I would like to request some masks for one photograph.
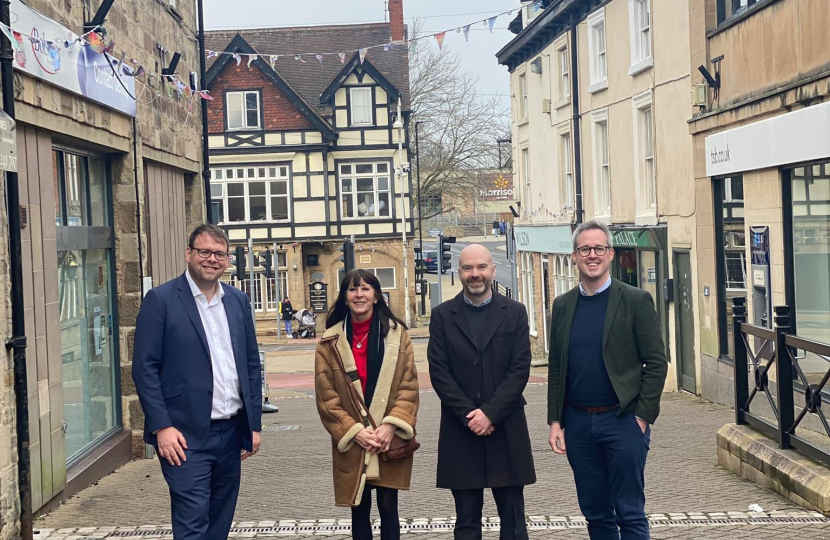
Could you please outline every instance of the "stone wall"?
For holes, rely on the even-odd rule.
[[[20,511],[18,482],[16,425],[13,362],[11,351],[4,347],[0,352],[0,540],[8,540],[19,537],[19,515]],[[0,242],[0,339],[5,343],[11,336],[11,312],[8,255],[8,230],[7,207],[3,203],[0,207]],[[0,182],[0,200],[6,201],[5,182]]]

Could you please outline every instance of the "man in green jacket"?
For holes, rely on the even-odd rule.
[[[573,259],[580,272],[580,285],[554,300],[550,336],[548,415],[551,447],[556,454],[566,454],[574,474],[580,508],[588,523],[591,540],[649,539],[648,521],[645,515],[644,471],[650,440],[650,425],[656,420],[668,367],[659,322],[652,298],[648,292],[628,286],[610,276],[610,266],[614,256],[611,233],[606,225],[592,221],[577,226],[573,236]]]

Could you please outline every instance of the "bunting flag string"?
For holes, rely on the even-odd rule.
[[[393,50],[396,45],[407,45],[423,39],[434,38],[438,44],[439,49],[443,51],[443,46],[446,35],[449,31],[454,29],[456,33],[463,34],[465,40],[469,43],[471,26],[480,23],[492,33],[499,17],[506,15],[511,16],[517,9],[511,9],[481,20],[439,32],[415,37],[407,40],[391,41],[380,44],[372,45],[349,51],[327,52],[310,52],[273,54],[269,55],[271,67],[275,68],[276,62],[280,56],[293,56],[295,61],[307,63],[302,57],[314,56],[322,66],[325,56],[335,56],[340,60],[341,64],[345,63],[347,56],[357,54],[361,63],[365,60],[367,52],[372,49],[382,49],[387,52]],[[240,56],[255,57],[263,53],[250,54],[234,52],[212,51],[206,51],[208,60],[223,55],[229,55],[236,59]],[[534,7],[538,4],[541,10],[543,4],[538,0]],[[241,60],[237,60],[237,65],[241,64]]]

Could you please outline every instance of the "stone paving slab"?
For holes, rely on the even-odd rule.
[[[830,538],[830,524],[813,523],[765,524],[749,523],[749,505],[758,504],[769,517],[804,511],[781,497],[718,467],[715,433],[723,424],[732,421],[733,411],[685,394],[665,394],[662,412],[654,428],[646,472],[647,508],[654,524],[653,538]],[[260,454],[243,463],[243,483],[236,515],[237,522],[284,524],[325,520],[349,520],[350,510],[333,506],[330,439],[319,423],[314,399],[275,399],[281,412],[263,417],[266,427],[300,426],[296,429],[263,432],[264,444]],[[135,460],[85,490],[48,515],[37,520],[39,530],[65,531],[50,535],[48,540],[68,540],[79,528],[104,527],[156,527],[169,522],[169,496],[156,460]],[[553,519],[579,515],[572,475],[565,458],[551,453],[547,442],[548,430],[545,422],[547,385],[530,384],[525,393],[538,482],[525,490],[527,515],[548,518],[549,526],[532,531],[532,538],[587,538],[585,529],[552,528]],[[422,393],[418,430],[422,448],[416,455],[411,490],[400,494],[400,517],[409,521],[450,520],[455,508],[449,491],[435,489],[436,452],[440,404],[434,392],[426,391]],[[659,521],[689,522],[720,517],[744,520],[740,525],[702,526],[660,526]],[[490,495],[485,497],[484,516],[498,516]],[[408,534],[447,539],[447,533],[428,531]],[[326,536],[344,537],[332,530]],[[789,536],[795,530],[801,536]]]

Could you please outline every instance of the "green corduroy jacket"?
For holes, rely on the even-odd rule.
[[[620,402],[619,415],[633,413],[650,424],[654,423],[659,414],[660,401],[667,373],[668,366],[660,324],[650,293],[627,285],[612,278],[603,332],[603,358],[611,382]],[[555,299],[552,310],[549,355],[548,422],[561,422],[563,409],[566,399],[566,387],[570,338],[573,320],[580,292],[578,286]]]

